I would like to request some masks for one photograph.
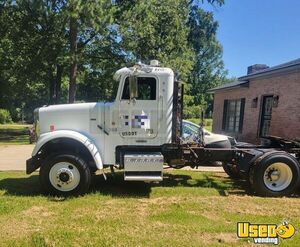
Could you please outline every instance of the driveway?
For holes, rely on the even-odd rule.
[[[34,145],[0,145],[0,171],[24,171],[26,168],[26,160],[30,158]],[[184,168],[184,169],[197,171],[216,172],[224,172],[222,167],[201,166],[197,169],[192,169],[188,167]]]
[[[26,160],[30,158],[34,145],[0,145],[0,171],[22,171],[26,169]]]

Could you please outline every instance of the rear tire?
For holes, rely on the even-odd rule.
[[[290,155],[286,153],[278,153],[278,152],[269,155],[262,159],[259,163],[254,165],[252,169],[251,181],[254,190],[258,195],[263,196],[278,197],[291,195],[298,188],[300,181],[300,171],[299,164],[295,158]]]
[[[237,170],[232,167],[232,165],[224,162],[222,162],[222,166],[226,174],[231,178],[236,180],[241,178],[241,177]]]
[[[91,182],[91,173],[89,168],[86,162],[81,158],[71,154],[56,154],[46,159],[44,165],[43,163],[40,169],[40,181],[42,188],[45,193],[57,196],[74,196],[81,195],[87,192],[90,186]]]

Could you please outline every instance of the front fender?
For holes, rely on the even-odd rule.
[[[38,140],[32,153],[32,157],[36,156],[37,154],[45,144],[52,140],[62,138],[69,138],[77,141],[83,144],[89,151],[93,158],[98,169],[103,169],[103,164],[102,159],[100,154],[100,150],[97,146],[95,142],[90,138],[84,134],[76,131],[68,130],[56,130],[58,131],[49,132],[41,135]]]

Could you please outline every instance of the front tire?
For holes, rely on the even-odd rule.
[[[252,184],[254,190],[258,195],[263,196],[278,197],[291,195],[298,188],[300,181],[300,171],[299,164],[295,158],[288,154],[284,153],[274,153],[267,156],[261,160],[258,164],[254,165],[251,176]]]
[[[40,169],[40,181],[43,191],[49,194],[57,196],[66,196],[75,195],[73,196],[81,195],[87,192],[90,186],[91,182],[91,173],[89,168],[86,162],[81,158],[71,154],[56,154],[46,159],[44,165],[43,163]]]

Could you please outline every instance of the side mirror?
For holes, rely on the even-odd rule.
[[[129,85],[130,99],[133,99],[138,97],[138,90],[137,81],[137,77],[133,75],[129,76]]]

